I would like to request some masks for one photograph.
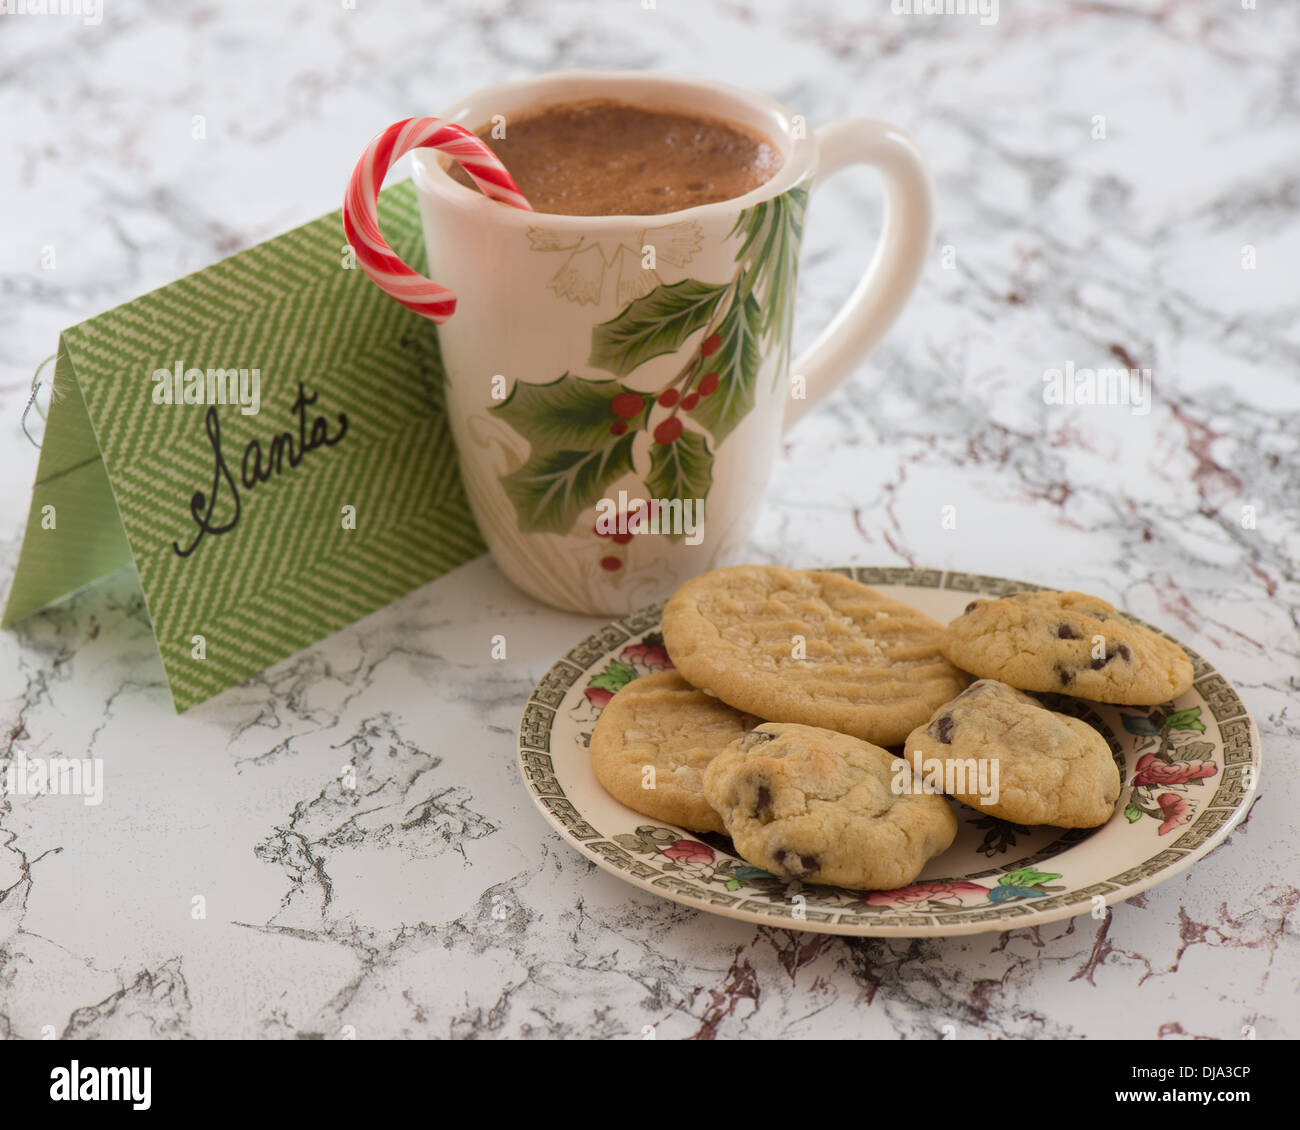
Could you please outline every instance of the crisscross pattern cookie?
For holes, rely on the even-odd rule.
[[[897,745],[938,706],[956,696],[971,680],[940,654],[944,628],[920,612],[840,574],[765,566],[741,566],[707,572],[683,584],[665,606],[662,622],[665,645],[676,667],[691,684],[711,692],[731,706],[766,718],[834,729],[880,745]]]

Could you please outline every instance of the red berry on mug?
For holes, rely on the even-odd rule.
[[[644,399],[636,393],[626,392],[615,396],[610,403],[610,407],[614,414],[626,420],[636,417],[644,410]]]
[[[683,430],[683,423],[679,418],[673,417],[661,422],[654,430],[654,438],[657,443],[664,445],[670,445],[679,438]]]
[[[670,388],[661,393],[658,399],[658,404],[663,407],[670,408],[678,401],[680,395],[678,390],[674,388]]]
[[[715,333],[703,341],[700,349],[701,355],[706,357],[711,355],[717,351],[721,343],[721,337],[719,333]]]
[[[611,425],[610,432],[615,435],[618,436],[624,435],[628,430],[628,426],[626,422],[620,420]]]
[[[698,404],[699,398],[699,393],[691,392],[682,401],[682,408],[686,411],[690,411]]]
[[[701,396],[710,396],[716,389],[719,382],[719,374],[716,372],[710,372],[704,376],[699,385],[698,391]]]

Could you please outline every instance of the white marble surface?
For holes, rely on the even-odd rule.
[[[883,117],[913,132],[933,166],[939,197],[935,254],[914,302],[858,377],[789,436],[752,549],[758,561],[948,566],[1091,590],[1178,634],[1235,680],[1258,722],[1266,755],[1261,799],[1225,845],[1191,871],[1114,910],[1113,918],[943,941],[849,941],[753,927],[685,910],[628,887],[567,848],[535,812],[514,768],[514,729],[530,685],[592,622],[536,606],[480,559],[184,716],[173,715],[134,577],[122,574],[0,636],[0,758],[18,749],[104,759],[105,803],[0,797],[0,1034],[12,1036],[642,1036],[936,1036],[950,1023],[960,1036],[1221,1037],[1298,1035],[1300,856],[1297,705],[1300,393],[1300,8],[1290,3],[1003,3],[998,23],[892,15],[886,0],[793,3],[570,2],[153,5],[107,0],[97,27],[68,17],[0,16],[4,226],[0,255],[0,581],[13,571],[36,455],[18,426],[31,372],[66,326],[337,206],[354,155],[377,128],[491,81],[569,66],[665,68],[759,87],[820,122],[851,113]],[[879,206],[871,179],[844,176],[814,201],[805,253],[798,329],[805,342],[844,297],[870,245]],[[1153,411],[1044,406],[1045,368],[1108,365],[1118,356],[1154,371]],[[357,793],[344,794],[334,777],[350,758],[360,767]],[[508,662],[488,659],[493,634],[508,636]],[[207,141],[190,139],[192,115],[207,117]],[[1245,244],[1257,248],[1257,270],[1241,269]]]

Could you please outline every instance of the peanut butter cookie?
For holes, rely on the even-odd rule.
[[[685,682],[677,673],[669,671],[641,676],[621,688],[605,706],[592,733],[589,750],[592,767],[602,786],[616,799],[639,813],[695,831],[725,832],[723,822],[703,795],[702,773],[717,754],[761,720],[733,709]]]
[[[971,681],[941,654],[944,628],[917,610],[837,573],[793,570],[772,566],[741,566],[705,573],[682,584],[664,608],[662,623],[665,645],[676,667],[688,681],[734,707],[773,720],[835,729],[879,745],[898,745],[940,705],[950,700]]]

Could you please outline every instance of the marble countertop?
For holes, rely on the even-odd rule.
[[[174,715],[134,575],[120,574],[0,635],[0,748],[99,757],[112,769],[104,804],[0,796],[0,1036],[518,1037],[933,1037],[952,1024],[959,1037],[1297,1037],[1300,972],[1300,784],[1284,768],[1299,755],[1300,345],[1300,8],[1278,3],[1004,3],[997,19],[895,15],[886,1],[540,3],[173,6],[105,0],[99,24],[70,16],[0,16],[4,225],[0,254],[0,582],[13,574],[37,454],[19,428],[32,372],[66,326],[336,207],[356,152],[379,127],[496,80],[576,66],[667,69],[759,87],[819,123],[853,113],[891,120],[914,134],[932,166],[939,199],[934,256],[913,302],[857,377],[788,436],[751,549],[754,560],[814,564],[911,564],[976,571],[1092,591],[1177,634],[1235,681],[1258,723],[1266,753],[1261,798],[1223,846],[1191,870],[1093,920],[938,941],[847,940],[751,926],[681,908],[619,882],[560,841],[533,807],[514,766],[517,717],[534,681],[596,622],[538,606],[480,558],[182,717]],[[881,206],[871,177],[842,176],[820,192],[810,211],[797,330],[806,343],[846,295],[871,245]],[[1152,370],[1151,412],[1043,403],[1044,372],[1115,364]],[[343,797],[333,782],[345,762],[357,765],[358,794]],[[488,658],[495,633],[508,635],[508,662]]]

